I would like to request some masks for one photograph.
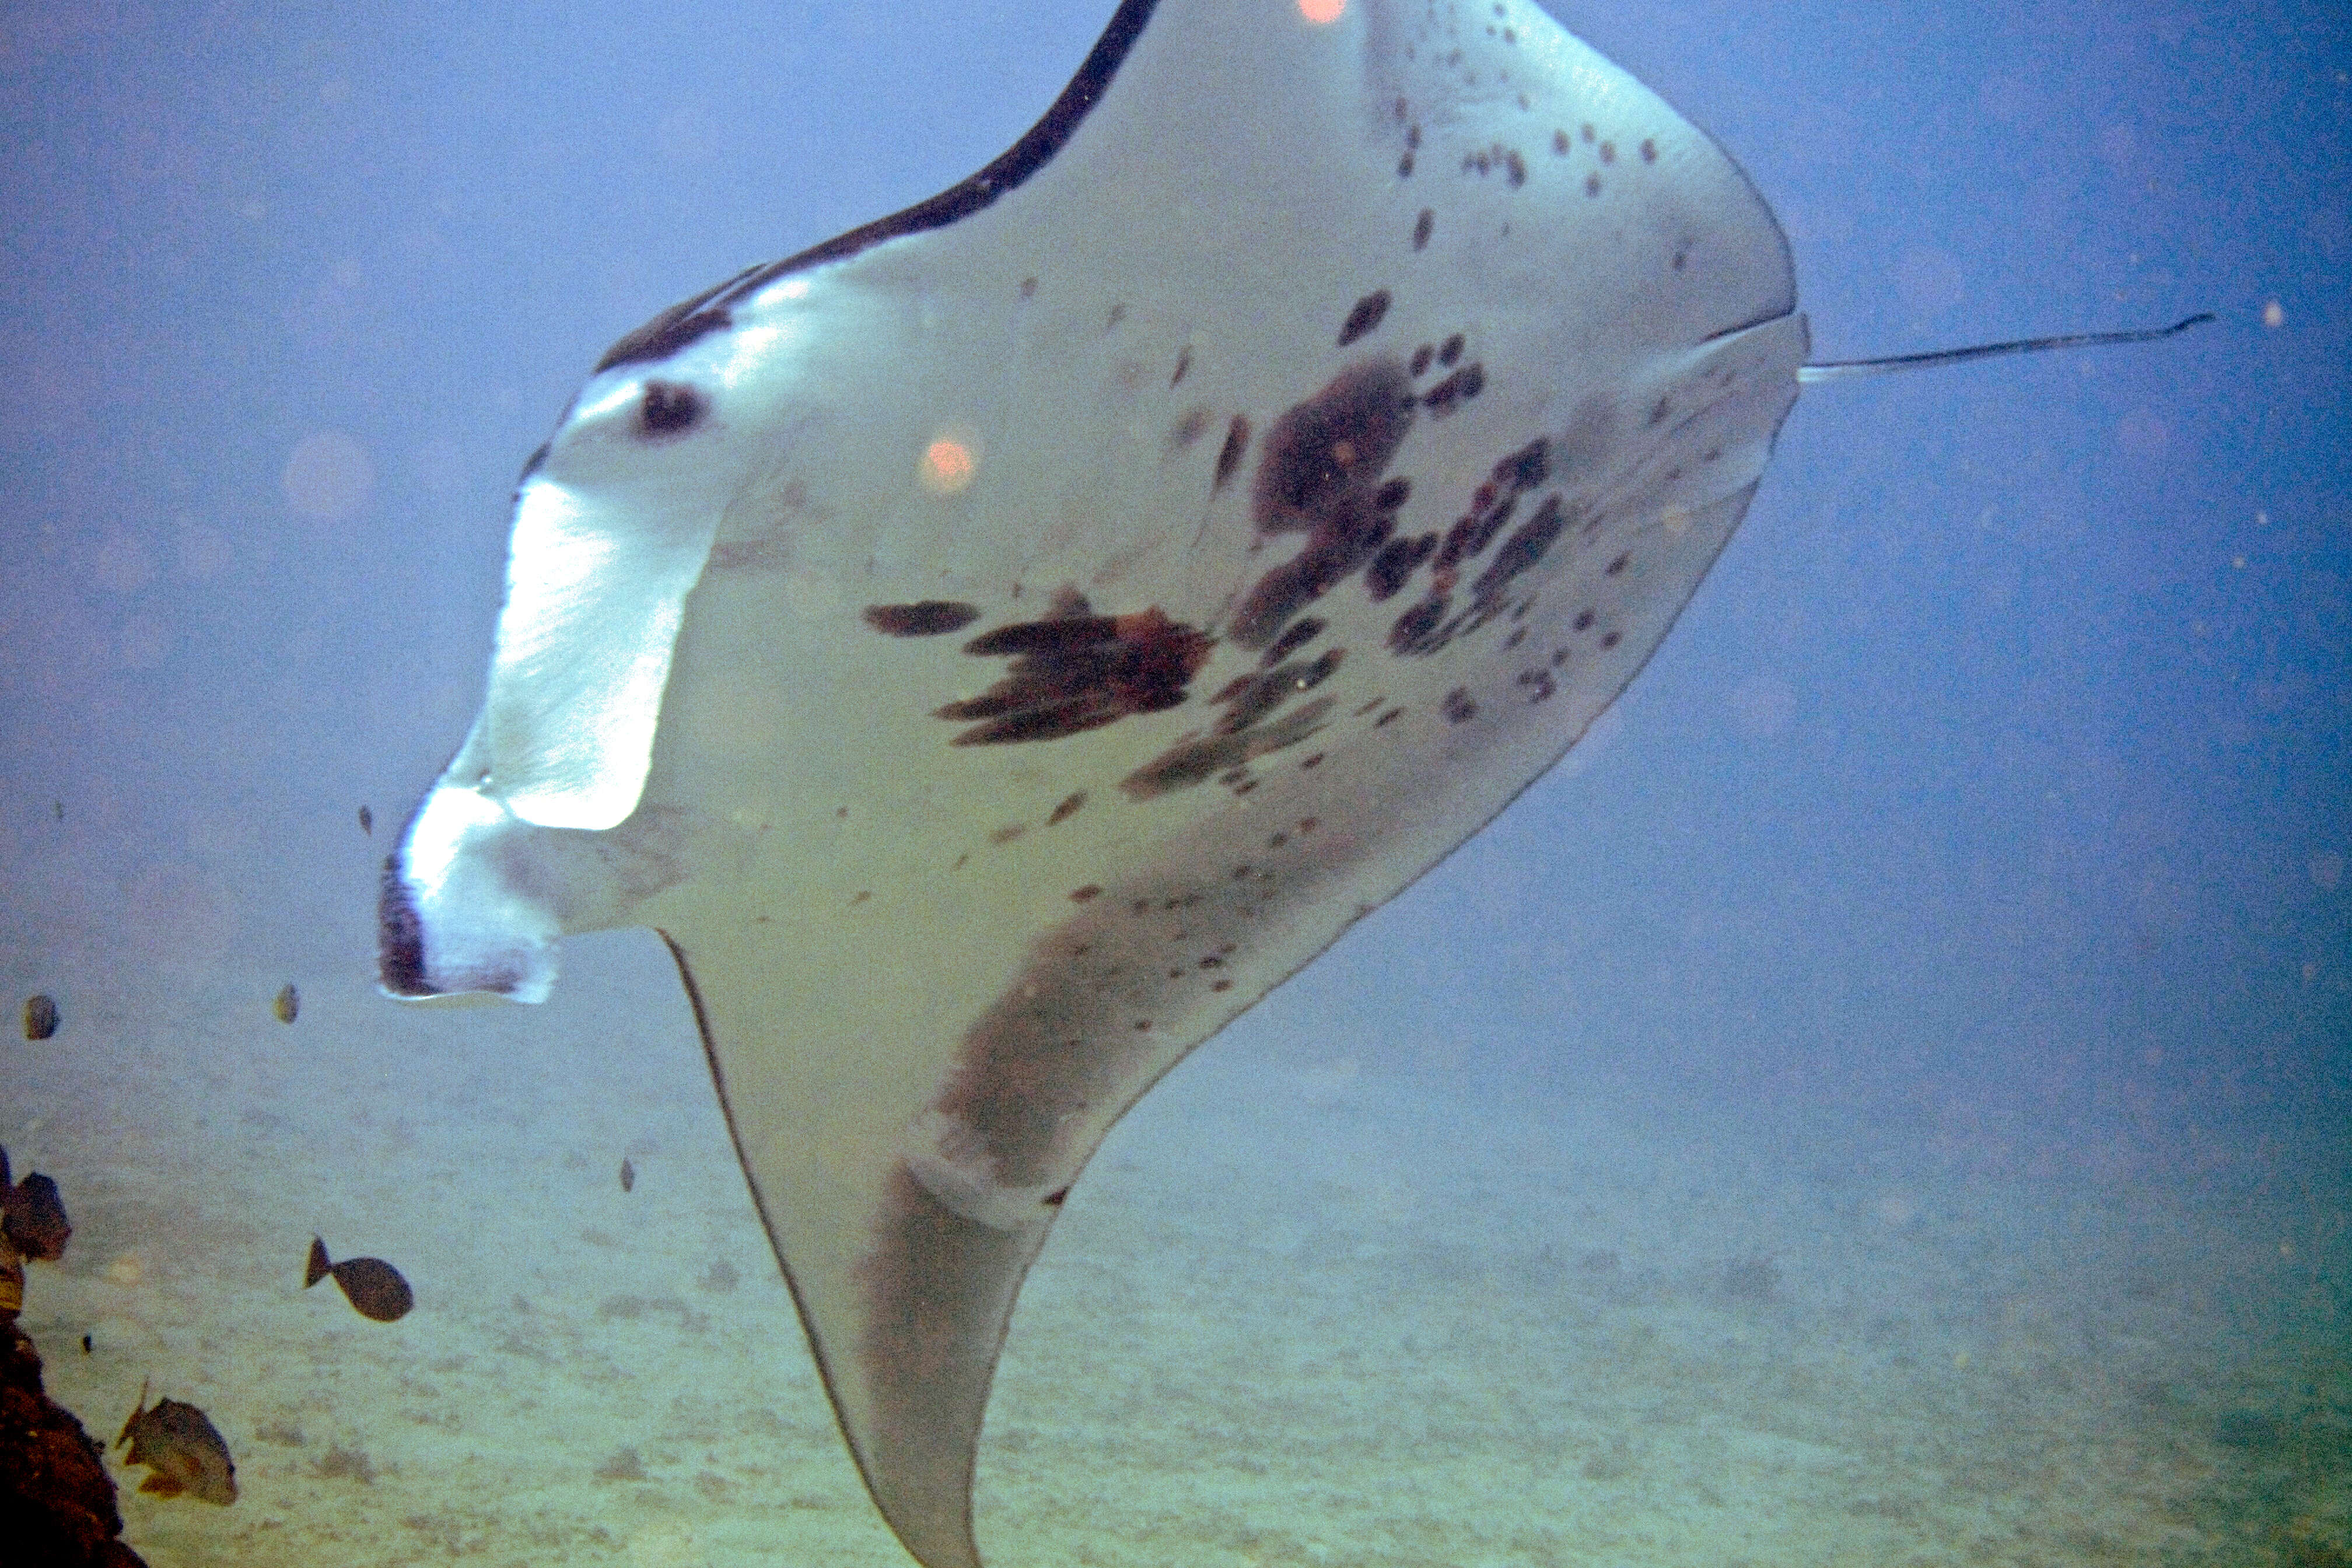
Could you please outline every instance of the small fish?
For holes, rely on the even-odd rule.
[[[199,1407],[166,1397],[148,1407],[147,1387],[143,1383],[139,1404],[116,1442],[130,1445],[127,1465],[148,1465],[153,1473],[138,1489],[142,1492],[167,1498],[185,1494],[223,1506],[234,1503],[237,1495],[234,1462],[222,1435]]]
[[[0,1228],[16,1250],[29,1258],[53,1262],[62,1257],[72,1230],[55,1180],[38,1172],[28,1173],[21,1183],[11,1184],[9,1162],[5,1148],[0,1148]]]
[[[371,837],[373,832],[373,815],[369,805],[362,804],[358,807],[357,817],[363,833]]]
[[[94,1351],[92,1334],[86,1332],[80,1336],[80,1343],[82,1353],[86,1356],[92,1354]]]
[[[409,1284],[394,1266],[377,1258],[357,1258],[331,1263],[321,1238],[314,1237],[306,1265],[305,1289],[331,1274],[352,1307],[363,1316],[383,1323],[398,1320],[412,1309],[414,1299]]]
[[[289,1026],[295,1022],[299,1014],[299,993],[295,984],[289,983],[277,994],[272,1005],[272,1012],[279,1022]]]
[[[635,1179],[635,1172],[630,1160],[625,1156],[619,1167],[619,1177],[622,1189],[626,1194],[633,1190]]]
[[[37,994],[28,998],[24,1006],[24,1032],[28,1040],[46,1040],[54,1036],[60,1023],[60,1013],[53,998],[46,994]]]

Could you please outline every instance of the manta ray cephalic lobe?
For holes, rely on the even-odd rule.
[[[1745,177],[1704,134],[1530,5],[1354,3],[1323,24],[1283,0],[1126,0],[1072,85],[1032,132],[988,170],[929,202],[690,299],[614,346],[522,479],[485,708],[385,868],[382,973],[394,994],[545,996],[564,932],[654,926],[676,952],[746,1173],[852,1451],[888,1524],[928,1568],[968,1568],[976,1439],[1014,1297],[1067,1189],[1116,1118],[1179,1058],[1485,824],[1580,737],[1652,654],[1742,517],[1795,393],[1807,342],[1782,235]]]

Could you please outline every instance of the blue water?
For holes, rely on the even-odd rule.
[[[1153,1342],[1009,1360],[982,1528],[1008,1561],[1757,1562],[2352,1561],[2352,26],[2320,4],[1554,7],[1732,152],[1788,228],[1819,358],[2221,315],[2167,344],[1809,389],[1739,535],[1616,715],[1499,822],[1230,1031],[1114,1140],[1031,1289],[1044,1346],[1129,1314]],[[153,7],[16,13],[0,34],[1,387],[0,485],[0,984],[63,1005],[56,1041],[0,1043],[0,1142],[59,1179],[81,1232],[64,1264],[36,1268],[26,1321],[91,1431],[110,1436],[142,1376],[215,1412],[247,1479],[234,1510],[126,1497],[131,1540],[154,1561],[719,1561],[783,1542],[892,1561],[832,1439],[730,1161],[674,983],[643,942],[580,943],[546,1011],[416,1016],[372,995],[376,867],[479,703],[513,478],[604,345],[679,296],[935,192],[995,155],[1048,103],[1107,17],[1102,2],[1021,6]],[[1818,1448],[1872,1451],[1871,1420],[1947,1421],[1966,1463],[1895,1444],[1912,1477],[1966,1468],[1989,1524],[1860,1480],[1812,1512],[1793,1483],[1694,1500],[1708,1468],[1663,1407],[1747,1402],[1804,1344],[1837,1365],[1776,1396]],[[278,1299],[320,1216],[410,1237],[421,1302],[476,1299],[487,1343],[368,1340]],[[1402,1451],[1346,1453],[1349,1402],[1391,1426],[1444,1348],[1567,1392],[1536,1415],[1495,1399]],[[1167,1389],[1237,1388],[1236,1342],[1294,1331],[1250,1420],[1157,1426],[1150,1466],[1112,1455],[1131,1354]],[[739,1475],[644,1444],[645,1484],[595,1476],[628,1441],[597,1424],[716,1387],[787,1411],[774,1432],[709,1418]],[[642,1145],[696,1194],[691,1221],[598,1218],[565,1182]],[[1116,1216],[1204,1250],[1161,1283],[1231,1279],[1174,1312],[1086,1294],[1087,1254],[1156,1266]],[[610,1334],[620,1369],[542,1428],[525,1402],[449,1414],[471,1381],[562,1383],[567,1349]],[[2003,1400],[2084,1389],[2030,1463],[2001,1460]],[[1437,1452],[1453,1479],[1411,1529],[1361,1504]],[[521,1295],[586,1325],[526,1356],[483,1325]],[[1277,1063],[1296,1095],[1229,1126],[1211,1086],[1248,1093],[1248,1063]],[[1295,1485],[1182,1482],[1260,1444]],[[1711,1523],[1605,1533],[1598,1521],[1689,1507]],[[1524,1320],[1559,1327],[1535,1352],[1477,1336]],[[501,1482],[537,1466],[580,1489],[542,1498]],[[2052,1457],[2130,1450],[2140,1479]],[[266,1015],[289,978],[306,1000],[294,1032]],[[1327,1307],[1286,1318],[1285,1278]]]

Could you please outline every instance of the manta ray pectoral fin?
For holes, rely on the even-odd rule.
[[[772,1020],[823,1011],[823,986],[804,1004],[807,955],[731,942],[688,942],[665,931],[696,1013],[729,1124],[841,1426],[869,1492],[894,1532],[926,1568],[980,1568],[971,1521],[974,1463],[989,1389],[1021,1281],[1043,1244],[1066,1184],[1008,1186],[983,1139],[921,1102],[945,1087],[927,1032],[858,1034],[825,1049],[780,1049]]]

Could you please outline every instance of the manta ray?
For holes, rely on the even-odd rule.
[[[1071,1186],[1113,1122],[1183,1056],[1466,839],[1574,745],[1656,650],[1747,510],[1801,382],[1887,363],[1812,367],[1783,233],[1733,160],[1661,100],[1523,0],[1124,0],[1066,90],[1008,153],[934,198],[694,295],[615,342],[520,477],[485,705],[454,759],[407,822],[381,889],[381,980],[394,996],[544,998],[567,932],[650,926],[673,952],[743,1169],[853,1457],[883,1518],[925,1568],[977,1568],[970,1498],[984,1405],[1018,1289]]]

